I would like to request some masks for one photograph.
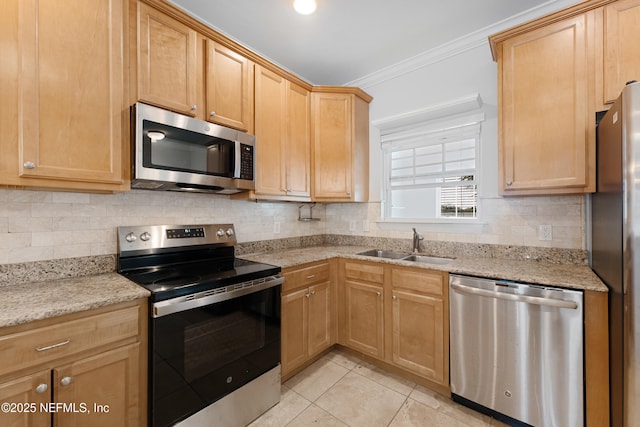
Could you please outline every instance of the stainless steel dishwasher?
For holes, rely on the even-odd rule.
[[[454,400],[514,425],[530,425],[538,427],[584,427],[583,316],[583,293],[579,291],[466,276],[450,275],[450,355],[451,389]]]

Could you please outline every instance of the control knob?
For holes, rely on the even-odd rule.
[[[147,241],[150,240],[151,236],[150,233],[146,232],[144,232],[140,235],[140,239],[143,241]]]
[[[234,231],[233,228],[228,228],[226,231],[226,235],[230,237],[234,235]]]
[[[224,237],[225,235],[225,231],[223,229],[219,229],[216,234],[219,237]]]
[[[130,243],[132,243],[136,241],[137,239],[136,235],[132,232],[130,232],[125,236],[125,240]]]

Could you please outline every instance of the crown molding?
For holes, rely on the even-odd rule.
[[[489,47],[488,39],[490,35],[503,31],[507,29],[575,4],[577,0],[550,0],[538,6],[486,27],[439,46],[380,70],[345,84],[345,86],[354,86],[366,89],[415,71],[419,69],[445,60],[471,50],[485,46]]]

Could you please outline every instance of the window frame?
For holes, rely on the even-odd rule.
[[[381,134],[382,162],[383,180],[381,190],[381,222],[396,223],[436,223],[475,224],[480,223],[482,213],[480,208],[481,158],[481,124],[484,119],[484,114],[480,113],[454,118],[446,118],[436,124],[429,120],[416,122],[398,129],[389,129]],[[392,217],[391,195],[394,189],[391,183],[391,154],[394,148],[411,148],[450,143],[466,139],[475,139],[474,167],[473,172],[475,188],[475,206],[476,216],[472,218],[441,216],[441,204],[435,207],[436,217],[422,217],[404,218]],[[440,189],[451,185],[407,185],[404,189],[417,188],[431,188]],[[444,179],[452,175],[443,170],[438,176]],[[443,144],[442,162],[445,163]],[[465,172],[462,176],[471,175]],[[463,185],[453,185],[453,187],[458,187]]]

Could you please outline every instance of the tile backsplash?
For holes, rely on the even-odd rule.
[[[254,202],[222,196],[137,190],[116,194],[97,194],[0,189],[0,264],[9,264],[56,259],[115,254],[117,250],[116,227],[122,225],[216,223],[235,223],[239,243],[324,235],[358,235],[368,237],[397,238],[410,238],[411,225],[395,224],[391,227],[379,221],[380,203],[316,205],[312,214],[321,221],[298,221],[299,203]],[[555,197],[503,198],[482,199],[481,204],[483,214],[480,222],[469,231],[434,225],[418,227],[427,240],[489,244],[584,249],[584,199],[581,195]],[[552,225],[554,238],[549,241],[538,240],[538,227],[543,224]],[[303,209],[303,215],[308,215],[308,209]]]

